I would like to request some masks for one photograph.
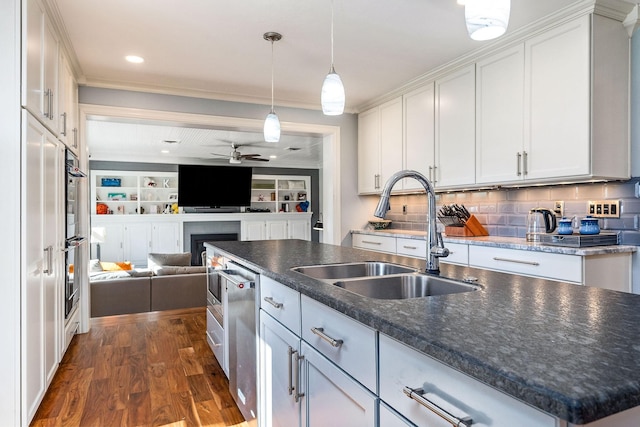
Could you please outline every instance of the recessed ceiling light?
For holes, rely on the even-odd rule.
[[[277,155],[270,155],[269,157],[272,159],[276,159],[277,157]]]
[[[131,55],[129,55],[124,58],[129,62],[138,64],[139,63],[143,63],[145,59],[139,56]]]
[[[168,150],[161,150],[161,153],[165,154],[169,154],[171,152]]]

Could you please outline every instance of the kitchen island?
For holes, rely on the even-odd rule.
[[[423,268],[424,261],[412,258],[297,240],[276,240],[255,242],[216,242],[207,245],[264,275],[478,380],[545,412],[574,424],[586,424],[640,405],[640,307],[640,296],[590,287],[511,275],[452,265],[442,265],[442,276],[461,278],[469,275],[477,277],[482,290],[443,296],[398,300],[383,300],[364,297],[293,271],[296,266],[379,260]]]

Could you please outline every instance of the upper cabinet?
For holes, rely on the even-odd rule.
[[[58,69],[59,47],[58,38],[41,0],[26,0],[23,5],[23,38],[26,42],[23,48],[23,74],[22,103],[35,117],[57,135],[58,131]]]
[[[360,114],[358,120],[358,190],[360,194],[379,194],[387,179],[394,173],[402,169],[403,163],[403,125],[402,98],[400,97]]]
[[[435,116],[435,152],[436,164],[433,179],[437,188],[445,188],[474,185],[475,181],[475,67],[473,64],[436,81],[435,86],[436,105]]]
[[[628,179],[630,175],[628,120],[629,86],[629,37],[621,22],[594,13],[555,25],[505,49],[495,51],[471,64],[444,74],[433,83],[404,95],[404,119],[405,156],[402,168],[419,170],[432,181],[436,190],[474,188],[498,185],[519,185],[616,179]],[[419,107],[418,93],[427,98],[433,86],[433,114],[423,107],[424,112],[416,113]],[[359,140],[359,168],[367,168],[372,161],[362,151],[365,145]],[[360,126],[375,121],[374,109],[361,114]],[[371,173],[359,174],[360,182]],[[359,137],[367,134],[368,130],[359,130]],[[366,193],[360,184],[360,193]]]
[[[70,64],[65,55],[61,51],[59,64],[58,99],[58,121],[59,139],[78,156],[79,154],[78,127],[78,112],[77,85]]]

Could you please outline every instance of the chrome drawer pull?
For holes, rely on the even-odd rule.
[[[310,329],[313,333],[317,335],[322,339],[327,342],[332,346],[337,348],[341,346],[343,344],[343,340],[339,339],[337,340],[330,337],[324,333],[324,328],[318,328],[314,327]]]
[[[367,244],[381,245],[381,242],[366,241],[364,240],[361,242]]]
[[[292,395],[295,388],[293,384],[293,360],[292,362],[293,355],[297,353],[297,350],[294,350],[290,345],[288,348],[288,395]]]
[[[529,265],[536,266],[541,265],[537,262],[520,260],[511,259],[498,257],[493,257],[493,260],[497,261],[501,261],[515,263]]]
[[[403,390],[405,395],[423,406],[455,427],[461,427],[465,426],[468,427],[473,425],[473,421],[471,417],[467,417],[461,418],[457,417],[424,397],[425,391],[421,388],[417,388],[413,389],[409,387],[405,386]]]
[[[277,309],[279,309],[283,307],[283,304],[278,302],[274,301],[272,297],[264,297],[264,301],[265,301],[270,304]]]
[[[408,246],[404,245],[403,248],[408,249],[415,250],[419,249],[417,247],[413,246]]]

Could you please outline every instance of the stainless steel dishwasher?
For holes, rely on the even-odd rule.
[[[250,427],[257,425],[257,382],[256,359],[257,355],[256,330],[256,288],[259,275],[234,262],[228,262],[225,269],[220,271],[221,286],[226,288],[228,304],[225,308],[225,314],[228,318],[229,337],[228,352],[229,390]]]

